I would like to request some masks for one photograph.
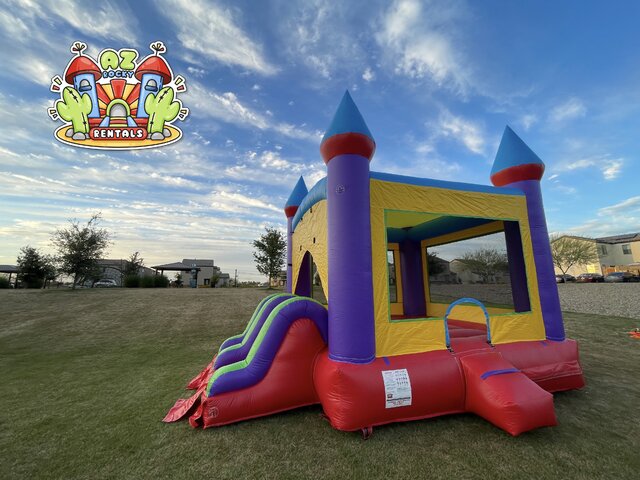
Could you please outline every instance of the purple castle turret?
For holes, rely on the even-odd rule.
[[[369,163],[375,151],[375,142],[361,114],[347,91],[344,95],[331,123],[321,142],[320,151],[327,167],[328,245],[328,287],[330,299],[328,315],[329,329],[329,355],[332,360],[356,363],[368,363],[375,359],[375,342],[372,275],[372,258],[370,212],[370,178]]]
[[[287,275],[286,292],[292,293],[292,221],[302,201],[308,192],[306,185],[302,176],[301,176],[298,181],[287,201],[284,208],[284,211],[287,218]]]
[[[506,126],[491,172],[491,181],[495,186],[516,188],[525,192],[533,252],[542,307],[542,313],[547,339],[555,341],[564,341],[565,335],[557,287],[541,193],[540,182],[544,172],[545,166],[541,159],[519,138],[511,128]],[[510,242],[510,235],[519,235],[519,232],[510,232],[505,228],[508,251]],[[517,304],[518,292],[514,291],[514,300]],[[518,273],[524,276],[524,271]]]

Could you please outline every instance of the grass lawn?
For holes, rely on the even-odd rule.
[[[259,300],[270,292],[257,289],[98,289],[73,291],[0,291],[0,479],[71,479],[210,478],[221,479],[266,478],[332,478],[355,479],[397,478],[500,479],[533,478],[625,479],[640,478],[640,341],[629,338],[625,332],[638,325],[638,320],[577,314],[565,314],[567,333],[581,342],[581,357],[588,385],[584,390],[555,395],[555,404],[560,426],[532,431],[515,439],[474,415],[457,415],[376,428],[370,440],[364,442],[358,434],[334,431],[320,415],[321,408],[316,406],[221,428],[193,431],[186,422],[166,425],[160,421],[177,398],[188,394],[182,387],[211,359],[214,349],[227,337],[241,332]]]

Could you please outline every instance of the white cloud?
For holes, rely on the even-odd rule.
[[[336,18],[330,4],[319,1],[312,1],[298,10],[292,21],[287,25],[286,29],[293,40],[289,42],[289,55],[302,62],[325,79],[330,79],[332,71],[336,64],[336,55],[340,50],[337,44],[334,49],[326,49],[324,44],[326,31],[324,27],[328,19]],[[336,26],[332,31],[341,32],[340,26]],[[335,38],[336,44],[340,38]]]
[[[310,87],[326,90],[327,80],[336,79],[347,82],[353,82],[352,72],[364,67],[364,60],[368,54],[363,44],[361,33],[354,28],[363,17],[363,12],[371,6],[354,2],[334,2],[326,0],[275,0],[273,8],[283,12],[278,22],[283,51],[293,64],[301,64],[313,72],[313,76],[308,76],[307,83]]]
[[[132,43],[136,43],[136,31],[137,23],[133,14],[126,4],[116,4],[107,0],[98,3],[67,0],[9,0],[11,15],[0,11],[0,24],[7,26],[15,41],[29,43],[32,39],[41,37],[43,28],[53,23],[58,24],[65,24],[90,37],[98,37],[106,39],[114,39]],[[59,28],[62,25],[53,25]]]
[[[439,131],[438,136],[446,137],[450,137],[463,144],[467,149],[473,153],[480,155],[484,154],[486,142],[483,135],[482,128],[477,124],[460,116],[456,116],[445,110],[442,113],[439,120]]]
[[[627,214],[631,212],[639,213],[640,207],[640,196],[634,196],[616,204],[610,206],[604,207],[598,210],[598,214],[601,216],[612,216],[623,215]]]
[[[370,67],[367,67],[363,73],[362,75],[362,79],[366,82],[370,82],[374,80],[376,78],[375,74]]]
[[[270,130],[292,138],[303,139],[318,142],[321,137],[321,132],[311,132],[287,123],[272,120],[266,112],[262,114],[244,105],[233,92],[217,93],[196,82],[191,81],[186,97],[190,107],[197,115],[214,118],[243,127],[252,127],[262,130]]]
[[[71,37],[71,29],[76,30],[86,37],[83,41],[90,42],[92,38],[111,39],[126,41],[128,45],[136,43],[137,22],[131,10],[125,5],[114,5],[110,0],[97,3],[89,2],[75,2],[71,0],[47,0],[43,1],[23,0],[9,0],[6,9],[0,10],[0,43],[12,47],[3,51],[3,67],[0,73],[5,77],[15,81],[16,76],[39,85],[48,86],[52,77],[56,74],[60,74],[72,54],[69,48],[72,42],[79,39]],[[55,31],[55,36],[49,32]]]
[[[640,231],[640,196],[633,196],[615,204],[597,209],[597,217],[593,218],[573,227],[566,229],[568,233],[581,234],[592,237],[598,237],[631,233]]]
[[[26,38],[30,38],[33,33],[22,18],[18,15],[9,13],[10,9],[5,10],[0,10],[0,30],[4,32],[7,37],[15,39],[16,42],[22,42]]]
[[[256,208],[280,213],[283,210],[272,204],[256,198],[247,196],[237,192],[215,191],[212,194],[212,198],[211,207],[220,210],[233,212],[237,212],[238,207],[248,207],[251,209]]]
[[[561,172],[568,172],[590,168],[599,170],[605,180],[613,180],[619,177],[625,162],[623,158],[612,158],[608,155],[602,155],[593,157],[583,158],[576,160],[562,163],[555,167],[555,170]]]
[[[177,36],[184,47],[199,56],[203,56],[207,59],[217,61],[226,65],[241,67],[260,74],[267,75],[275,74],[278,70],[264,57],[262,46],[250,39],[247,35],[238,25],[233,11],[212,3],[195,0],[173,0],[161,4],[157,10],[174,24],[178,31]]]
[[[190,66],[188,68],[187,66],[187,71],[192,75],[197,78],[201,78],[206,74],[206,70]]]
[[[623,160],[609,160],[602,169],[603,176],[605,180],[612,180],[618,177],[621,172],[623,164]]]
[[[312,186],[321,178],[327,174],[323,164],[320,160],[312,164],[295,161],[283,158],[280,150],[276,151],[267,150],[260,153],[253,151],[247,152],[245,158],[235,165],[229,166],[224,170],[224,177],[246,182],[254,182],[269,185],[289,185],[293,186],[300,176],[304,176],[308,186]]]
[[[525,131],[529,130],[531,126],[538,122],[538,117],[534,114],[526,114],[521,117],[520,122],[523,127]]]
[[[469,72],[465,66],[467,63],[454,45],[453,35],[454,23],[463,17],[462,11],[454,4],[430,4],[428,9],[423,9],[423,3],[417,0],[396,0],[390,8],[383,14],[380,31],[376,36],[376,40],[386,53],[387,61],[392,62],[396,73],[415,79],[428,78],[439,87],[447,88],[465,94],[470,87]]]
[[[435,148],[430,142],[426,141],[427,142],[421,142],[415,146],[415,149],[416,153],[423,154],[427,154],[435,152]]]
[[[548,117],[551,122],[558,123],[563,123],[567,121],[585,116],[587,110],[585,104],[579,99],[574,97],[569,99],[565,102],[553,108],[550,112]]]
[[[573,186],[565,185],[558,182],[554,184],[553,188],[563,194],[568,195],[573,195],[577,193],[577,188]]]
[[[460,181],[460,175],[462,172],[462,166],[457,162],[440,158],[437,155],[431,147],[424,143],[419,143],[415,145],[414,152],[403,158],[395,155],[390,157],[376,154],[375,161],[376,165],[375,170],[400,175],[416,177],[425,177],[425,172],[429,172],[428,177],[433,179],[448,180],[455,180]]]
[[[192,189],[197,190],[201,189],[201,185],[195,182],[191,181],[179,176],[163,175],[159,174],[156,172],[152,172],[149,177],[154,180],[160,181],[169,186],[176,187],[183,189],[189,188]]]
[[[51,0],[44,2],[46,9],[42,8],[42,2],[34,2],[37,8],[45,15],[49,12],[78,30],[87,35],[96,36],[107,39],[117,39],[131,44],[136,42],[137,23],[132,11],[126,5],[120,4],[116,5],[109,1],[102,1],[98,3],[90,2],[79,2],[71,0]]]

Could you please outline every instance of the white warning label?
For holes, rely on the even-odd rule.
[[[386,408],[393,408],[405,406],[410,406],[412,401],[412,394],[410,380],[408,372],[406,369],[399,369],[397,370],[389,370],[381,372],[383,378],[385,390],[386,404]]]

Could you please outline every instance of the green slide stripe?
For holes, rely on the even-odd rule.
[[[247,339],[250,335],[262,314],[272,300],[284,296],[291,295],[289,294],[273,294],[263,299],[262,303],[259,303],[254,312],[243,333],[230,338],[238,338],[242,337],[242,341],[238,343],[219,349],[218,354],[219,355],[223,352],[229,350],[237,349],[246,343]]]

